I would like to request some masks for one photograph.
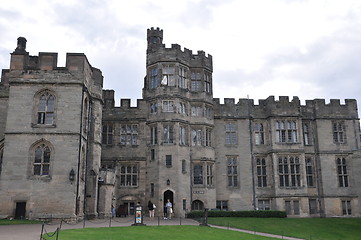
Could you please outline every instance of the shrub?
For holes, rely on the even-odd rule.
[[[279,211],[261,210],[241,211],[225,211],[211,210],[209,211],[208,212],[208,217],[247,217],[268,218],[283,218],[287,217],[287,215],[285,211]],[[200,218],[204,216],[204,211],[192,211],[188,213],[187,214],[187,218]]]

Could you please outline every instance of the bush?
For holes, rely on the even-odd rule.
[[[287,215],[285,211],[278,211],[262,210],[242,211],[227,211],[211,210],[209,211],[208,212],[208,217],[246,217],[267,218],[283,218],[287,217]],[[192,211],[188,213],[187,214],[187,218],[200,218],[204,216],[204,211]]]

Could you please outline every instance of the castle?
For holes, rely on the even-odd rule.
[[[212,56],[200,50],[195,54],[190,50],[173,43],[169,49],[163,43],[163,30],[151,27],[147,32],[146,75],[144,79],[143,97],[137,101],[137,107],[132,107],[129,99],[121,99],[119,107],[115,106],[114,90],[103,90],[103,76],[100,70],[91,66],[84,54],[67,53],[65,67],[57,67],[57,53],[40,52],[38,56],[30,56],[26,49],[26,38],[19,37],[16,49],[11,53],[10,68],[2,71],[0,93],[0,218],[63,218],[108,217],[114,205],[117,215],[133,215],[138,201],[145,207],[149,200],[157,205],[157,214],[162,215],[162,207],[168,199],[173,203],[175,216],[184,216],[188,211],[205,209],[236,210],[285,210],[290,217],[302,217],[361,216],[361,178],[360,129],[356,100],[346,99],[343,105],[338,99],[326,104],[324,99],[307,100],[303,106],[298,98],[281,97],[277,100],[272,96],[256,104],[250,99],[224,99],[224,103],[213,97]]]

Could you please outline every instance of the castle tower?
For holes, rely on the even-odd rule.
[[[147,71],[143,91],[143,98],[147,103],[148,115],[146,124],[151,135],[147,146],[149,151],[147,182],[150,195],[147,197],[162,207],[169,198],[173,203],[176,215],[184,216],[185,212],[192,209],[213,208],[216,202],[215,195],[213,174],[215,166],[214,150],[212,146],[213,114],[212,71],[212,57],[199,50],[196,55],[187,49],[182,50],[178,44],[172,44],[171,48],[167,48],[162,44],[163,30],[151,28],[147,32],[148,47],[146,65]]]

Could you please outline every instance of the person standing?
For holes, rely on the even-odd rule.
[[[155,208],[154,209],[155,206],[149,199],[148,204],[149,216],[151,219],[155,217],[154,216]]]
[[[173,211],[172,204],[170,201],[170,199],[168,199],[166,204],[167,214],[167,218],[170,219],[171,219]]]

